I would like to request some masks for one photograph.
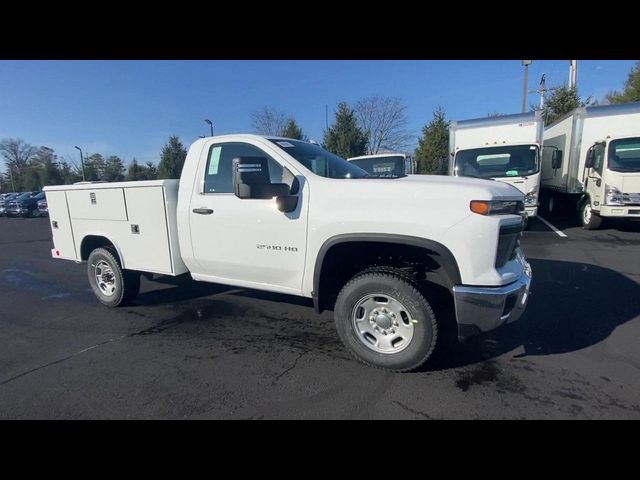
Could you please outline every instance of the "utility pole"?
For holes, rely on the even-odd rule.
[[[540,87],[538,90],[532,90],[528,92],[531,93],[536,93],[540,94],[540,102],[539,107],[541,111],[544,107],[545,97],[546,92],[551,91],[556,89],[557,87],[546,88],[546,74],[543,74],[541,78],[540,85],[539,83]]]
[[[522,107],[522,113],[525,113],[526,109],[527,88],[528,82],[528,68],[531,61],[525,60],[523,60],[524,72],[523,94]]]
[[[570,67],[569,86],[570,88],[574,88],[576,87],[577,79],[577,60],[570,60]]]
[[[325,104],[325,121],[326,131],[328,131],[328,104]]]

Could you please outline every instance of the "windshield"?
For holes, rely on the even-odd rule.
[[[613,171],[622,172],[640,172],[640,138],[630,138],[611,141],[609,147],[608,168]]]
[[[355,159],[350,161],[350,163],[357,165],[367,172],[372,176],[405,176],[404,165],[405,161],[404,156],[397,155],[395,156],[389,156],[370,158]]]
[[[491,147],[459,151],[455,158],[455,175],[482,178],[492,178],[526,176],[539,172],[538,147],[534,145],[520,145],[515,146]]]
[[[320,176],[331,178],[343,179],[368,177],[368,173],[359,167],[332,153],[331,153],[317,145],[301,141],[277,139],[268,139],[273,143],[279,146],[295,159],[312,172]]]
[[[32,192],[26,192],[21,194],[14,199],[18,200],[22,200],[27,199],[33,196],[35,194]]]

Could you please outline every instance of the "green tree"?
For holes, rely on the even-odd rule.
[[[163,179],[179,179],[186,157],[187,151],[177,136],[171,136],[168,143],[163,148],[161,154],[161,159],[158,166],[158,178]]]
[[[126,178],[127,181],[136,181],[145,180],[145,170],[144,166],[140,166],[134,157],[131,163],[128,168]]]
[[[68,185],[82,180],[82,173],[81,168],[75,166],[71,166],[67,161],[64,161],[59,164],[59,168],[62,180],[62,184]]]
[[[116,182],[124,180],[124,176],[125,168],[121,159],[118,156],[112,155],[105,160],[105,165],[103,174],[102,179],[108,182]]]
[[[281,136],[293,139],[302,140],[307,140],[307,138],[304,134],[301,128],[296,123],[295,119],[290,118],[287,122],[281,134]]]
[[[339,102],[337,110],[335,114],[335,121],[324,134],[324,147],[328,150],[344,158],[365,155],[367,144],[367,139],[365,135],[359,127],[353,110],[351,110],[346,102]]]
[[[63,177],[57,157],[53,149],[44,146],[39,148],[34,157],[32,162],[34,169],[35,167],[38,171],[41,186],[54,185],[59,185],[63,183]]]
[[[609,102],[615,104],[633,102],[640,102],[640,61],[637,61],[636,65],[631,70],[626,81],[622,92],[614,91],[608,94],[606,98]]]
[[[449,127],[450,123],[446,118],[445,112],[443,107],[439,105],[434,112],[432,121],[423,128],[421,137],[418,141],[418,146],[414,155],[418,165],[418,172],[424,174],[442,174],[446,173],[447,160],[449,155],[448,142],[449,144]]]
[[[158,177],[158,168],[151,161],[147,161],[144,167],[144,170],[145,180],[156,180]]]
[[[84,161],[85,181],[98,181],[103,180],[105,169],[105,161],[102,155],[98,153],[86,157]]]
[[[584,102],[580,97],[576,87],[569,88],[565,85],[554,90],[551,96],[546,102],[542,111],[542,114],[545,125],[549,125],[562,117],[577,108],[583,107],[590,103],[592,99],[589,96]]]

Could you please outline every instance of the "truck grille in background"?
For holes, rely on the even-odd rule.
[[[505,226],[500,228],[495,267],[499,268],[505,265],[510,260],[515,259],[516,250],[520,243],[524,223],[515,225]]]
[[[626,193],[622,194],[623,203],[626,205],[632,205],[630,206],[640,205],[640,193]]]

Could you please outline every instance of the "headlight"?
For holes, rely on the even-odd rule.
[[[536,188],[532,188],[525,196],[524,201],[525,206],[537,206],[538,200],[538,193]]]
[[[610,186],[605,184],[605,196],[607,205],[624,205],[622,196],[622,192],[614,186]]]
[[[524,203],[521,201],[481,201],[475,200],[470,202],[470,210],[475,213],[482,215],[495,215],[520,214],[524,209]]]

